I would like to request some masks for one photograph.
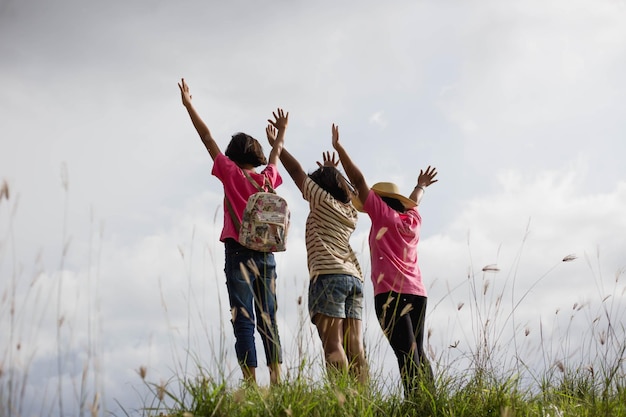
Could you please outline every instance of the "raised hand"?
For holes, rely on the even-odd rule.
[[[179,88],[181,93],[181,97],[183,105],[186,107],[190,104],[191,104],[192,96],[189,90],[189,86],[185,82],[184,78],[181,78],[181,82],[178,83]]]
[[[328,151],[323,153],[323,164],[318,161],[316,162],[319,167],[332,167],[336,168],[339,164],[339,162],[340,162],[338,158],[336,160],[336,156],[335,152],[332,152],[332,157],[330,152]]]
[[[332,145],[334,149],[338,149],[338,146],[340,146],[339,141],[339,135],[338,126],[333,123],[332,128]]]
[[[420,173],[418,177],[417,184],[422,187],[427,187],[438,181],[437,179],[434,179],[437,174],[436,168],[428,166],[426,171],[420,170]]]
[[[268,122],[275,128],[279,131],[284,131],[288,124],[288,120],[289,112],[284,112],[282,108],[278,108],[277,111],[272,113],[275,120],[268,119]]]
[[[276,128],[274,128],[272,124],[268,124],[266,128],[266,135],[270,146],[273,146],[274,142],[276,139],[277,132]]]

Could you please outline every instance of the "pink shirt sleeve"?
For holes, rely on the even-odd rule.
[[[241,222],[244,210],[249,196],[258,191],[245,176],[240,168],[236,164],[223,154],[219,154],[215,159],[212,171],[212,175],[216,176],[223,184],[225,197],[230,201],[238,221]],[[263,187],[266,177],[273,189],[282,184],[282,179],[275,165],[269,164],[259,173],[248,171],[249,174],[256,183]],[[224,203],[224,219],[223,228],[219,239],[223,241],[228,238],[238,239],[238,232],[227,208]]]

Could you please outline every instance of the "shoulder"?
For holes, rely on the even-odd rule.
[[[311,193],[316,190],[322,188],[310,178],[307,174],[303,183],[303,193],[308,192],[306,193]]]
[[[384,215],[386,211],[391,209],[374,191],[369,190],[368,194],[366,198],[365,203],[363,207],[364,211],[368,213],[370,217],[375,216]]]
[[[275,188],[282,184],[282,179],[277,168],[275,164],[269,163],[260,173],[269,180],[271,185]]]
[[[328,194],[325,190],[314,181],[307,175],[303,184],[302,192],[304,199],[310,202],[314,203],[318,203],[324,200]]]
[[[419,222],[421,222],[421,215],[420,215],[418,210],[417,207],[413,207],[415,208],[408,209],[406,210],[405,215],[410,218],[416,219]]]
[[[231,160],[223,154],[220,153],[215,157],[213,166],[212,173],[219,178],[224,178],[227,174],[239,169],[237,165]]]

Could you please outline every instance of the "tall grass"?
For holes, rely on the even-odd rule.
[[[586,294],[587,302],[574,304],[567,316],[557,307],[550,323],[539,314],[534,322],[519,316],[519,311],[531,301],[535,288],[558,269],[581,260],[571,254],[557,260],[544,272],[519,289],[520,268],[526,237],[524,237],[512,265],[503,272],[497,263],[476,268],[470,259],[470,269],[466,280],[454,288],[449,288],[445,296],[430,308],[429,316],[436,315],[444,301],[455,304],[457,336],[450,345],[437,347],[429,334],[428,345],[430,358],[435,368],[436,382],[434,389],[424,384],[418,394],[410,398],[404,398],[399,381],[389,381],[388,373],[372,360],[386,340],[380,338],[367,346],[371,372],[370,382],[362,386],[346,375],[326,375],[314,353],[303,347],[311,343],[310,325],[305,310],[299,307],[299,329],[297,335],[297,364],[286,364],[289,371],[283,384],[271,388],[232,383],[232,378],[224,378],[224,374],[214,374],[199,366],[194,374],[184,373],[173,375],[169,384],[143,382],[152,389],[153,399],[144,410],[146,415],[197,416],[458,416],[478,417],[487,416],[626,416],[626,371],[625,362],[626,342],[623,270],[616,271],[610,287],[605,287],[607,281],[600,273],[599,254],[594,264],[585,256],[598,293]],[[494,279],[503,273],[505,279]]]
[[[395,380],[384,366],[396,366],[393,357],[381,362],[382,356],[391,354],[381,332],[378,337],[369,337],[366,347],[370,368],[370,382],[362,386],[346,375],[327,375],[321,352],[315,353],[317,338],[306,311],[306,287],[298,288],[294,338],[283,338],[284,347],[291,352],[285,365],[284,383],[273,388],[238,383],[239,369],[229,369],[226,357],[233,330],[221,328],[217,336],[208,330],[212,323],[201,313],[206,307],[192,279],[199,274],[223,275],[213,250],[204,246],[199,254],[194,251],[198,244],[193,230],[188,247],[179,247],[185,284],[187,320],[183,338],[173,336],[170,341],[175,364],[167,380],[153,380],[146,364],[137,364],[137,383],[146,389],[140,408],[120,403],[124,415],[163,416],[439,416],[471,417],[496,416],[626,416],[626,350],[624,269],[606,278],[602,272],[600,254],[579,258],[571,254],[554,260],[544,273],[529,277],[522,271],[525,235],[511,265],[475,265],[470,252],[470,266],[464,281],[443,291],[441,298],[429,301],[427,324],[430,328],[427,346],[436,377],[435,388],[424,385],[415,396],[405,399],[399,380]],[[0,371],[0,416],[108,415],[102,407],[104,388],[100,378],[100,335],[97,304],[90,298],[98,283],[99,247],[95,228],[90,231],[90,246],[88,251],[86,319],[75,324],[61,302],[68,285],[63,270],[70,243],[65,224],[69,194],[66,172],[62,177],[66,200],[63,214],[58,273],[49,275],[39,259],[29,272],[17,261],[13,220],[19,203],[5,182],[0,188],[0,271],[3,285],[0,312],[2,336]],[[588,279],[595,283],[596,292],[564,309],[555,298],[552,316],[538,315],[532,319],[520,314],[532,300],[538,285],[556,272],[578,262],[586,262]],[[72,340],[72,326],[86,326],[88,338],[77,378],[69,384],[61,379],[41,393],[27,393],[37,353],[37,328],[54,328],[57,373],[62,374],[75,365],[68,353],[77,349]],[[218,302],[220,314],[228,314],[227,301],[217,295],[208,302]],[[37,410],[27,403],[34,394],[43,397]],[[163,316],[168,320],[168,296],[162,291]],[[203,336],[210,350],[199,352],[196,341]],[[54,286],[41,285],[41,276],[53,277]],[[200,256],[203,271],[193,270]],[[220,315],[219,324],[228,319]],[[437,319],[447,316],[447,323]],[[374,320],[366,325],[376,327]]]
[[[93,242],[99,239],[93,227],[93,213],[91,219],[91,226],[85,276],[80,281],[86,283],[86,295],[76,285],[76,275],[65,268],[71,240],[67,233],[67,219],[69,195],[69,181],[66,169],[63,165],[61,173],[62,185],[65,193],[58,268],[51,272],[46,269],[41,251],[36,255],[34,267],[30,271],[18,259],[18,241],[14,227],[19,205],[19,196],[12,194],[8,182],[3,181],[0,190],[0,280],[2,285],[0,303],[0,417],[85,415],[96,416],[103,415],[105,411],[101,407],[103,388],[101,381],[98,315],[98,306],[94,304],[93,295],[99,260],[99,246]],[[45,383],[37,379],[49,374],[50,369],[41,369],[40,355],[42,351],[48,356],[54,350],[56,375]],[[86,343],[77,344],[75,337],[77,328],[87,335]],[[70,305],[65,304],[68,299],[74,302]]]

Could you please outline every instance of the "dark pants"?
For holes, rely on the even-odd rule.
[[[232,322],[236,339],[235,348],[239,363],[251,367],[257,367],[257,359],[254,336],[256,312],[256,328],[261,336],[266,358],[267,364],[282,363],[282,356],[281,347],[276,320],[277,305],[275,287],[276,275],[274,254],[249,250],[230,238],[225,241],[225,268],[226,280],[232,316]]]
[[[434,380],[432,369],[423,348],[424,336],[424,326],[427,297],[389,292],[376,295],[375,300],[376,313],[383,331],[389,342],[397,358],[401,376],[406,396],[412,396],[418,388],[421,380],[427,387],[431,388]]]

